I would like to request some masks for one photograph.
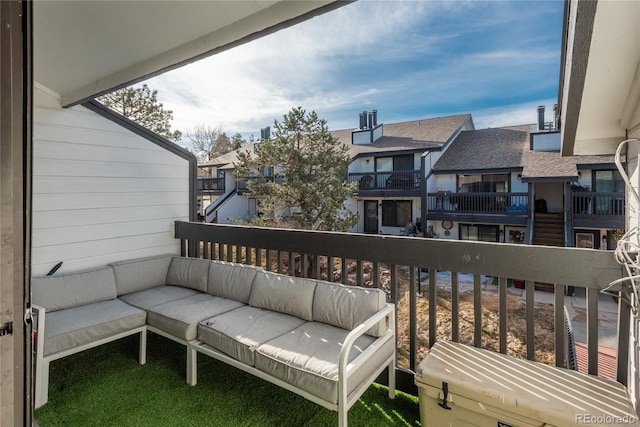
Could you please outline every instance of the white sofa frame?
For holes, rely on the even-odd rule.
[[[142,365],[146,364],[147,331],[147,326],[142,326],[88,343],[69,349],[44,356],[44,343],[46,327],[46,308],[33,304],[32,309],[35,317],[37,315],[36,342],[36,364],[35,387],[34,405],[36,409],[48,402],[48,391],[50,362],[110,342],[135,334],[140,334],[139,341],[139,364]]]
[[[395,305],[387,303],[384,308],[353,329],[346,337],[341,350],[338,368],[338,400],[337,404],[319,397],[256,368],[245,364],[212,348],[198,340],[187,343],[187,383],[192,386],[197,385],[197,354],[201,353],[221,361],[295,393],[330,410],[338,412],[339,427],[347,427],[348,417],[348,411],[382,372],[388,367],[389,398],[395,399],[395,377],[396,351],[357,387],[348,395],[350,376],[356,369],[365,364],[370,354],[389,340],[395,340],[396,333],[395,322]],[[386,319],[388,320],[389,327],[384,335],[376,339],[364,352],[348,363],[348,356],[356,340],[381,321]]]

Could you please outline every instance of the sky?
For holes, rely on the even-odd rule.
[[[185,132],[199,124],[220,126],[229,133],[259,136],[261,128],[272,124],[294,107],[301,106],[327,120],[330,131],[358,127],[358,113],[378,109],[378,122],[391,123],[471,112],[476,129],[535,123],[539,104],[547,107],[547,121],[551,121],[552,105],[557,102],[563,9],[561,0],[521,1],[395,1],[361,0],[302,23],[146,81],[150,87],[158,90],[158,98],[174,115],[173,128]]]

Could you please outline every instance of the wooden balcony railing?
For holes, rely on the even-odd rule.
[[[359,191],[376,190],[420,190],[420,170],[408,170],[406,171],[380,172],[352,173],[348,173],[348,183],[358,182],[359,186]]]
[[[572,192],[572,211],[575,218],[614,218],[624,220],[625,208],[625,192]]]
[[[585,249],[521,245],[330,232],[308,231],[177,222],[175,235],[181,242],[182,256],[232,261],[260,266],[271,271],[324,279],[362,286],[381,287],[387,292],[388,300],[397,304],[398,340],[398,388],[415,393],[412,372],[430,347],[440,338],[467,342],[479,347],[484,347],[488,329],[496,331],[499,338],[495,351],[507,354],[508,340],[518,339],[527,350],[523,356],[534,361],[540,341],[536,341],[536,316],[539,309],[534,296],[535,282],[554,284],[553,308],[554,346],[551,360],[564,367],[566,355],[565,314],[565,285],[586,288],[585,321],[587,332],[588,372],[598,375],[598,293],[612,281],[621,277],[622,272],[611,252]],[[619,303],[617,378],[623,384],[627,383],[630,316],[632,311],[622,299]],[[518,308],[517,316],[524,316],[526,329],[513,328],[507,317],[517,314],[508,309],[508,279],[520,279],[524,282],[525,308]],[[483,292],[483,275],[494,277],[497,284],[494,305],[498,316],[487,317],[487,296]],[[473,275],[468,293],[460,291],[459,272]],[[443,271],[451,272],[449,290],[434,285]],[[473,314],[462,316],[461,306],[463,298],[472,300]],[[428,285],[420,285],[420,273],[428,275]],[[470,336],[463,332],[471,323],[473,332]]]
[[[448,213],[474,213],[522,215],[526,216],[528,212],[528,193],[524,192],[517,193],[513,192],[495,193],[497,192],[479,193],[457,193],[446,191],[440,192],[428,193],[427,208],[429,212]]]
[[[196,189],[198,193],[217,194],[223,194],[225,191],[225,181],[224,177],[220,177],[216,178],[201,178],[197,179]]]

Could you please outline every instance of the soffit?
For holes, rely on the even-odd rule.
[[[34,79],[61,95],[63,105],[71,105],[162,72],[269,33],[333,9],[347,3],[324,0],[316,1],[119,1],[41,1],[34,2]]]
[[[584,86],[581,94],[574,93],[567,96],[581,96],[579,107],[565,113],[578,115],[572,154],[609,154],[614,152],[618,143],[625,138],[627,127],[634,124],[629,122],[630,116],[634,114],[638,104],[640,93],[637,87],[639,78],[638,73],[640,62],[640,2],[625,2],[601,0],[597,4],[593,25],[586,69],[580,71],[584,74]],[[584,34],[575,34],[576,45]],[[563,145],[572,142],[563,140]],[[564,155],[569,153],[563,149]]]

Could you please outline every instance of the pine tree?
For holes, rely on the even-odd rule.
[[[273,137],[267,140],[260,140],[254,153],[248,152],[239,153],[234,173],[237,178],[250,177],[258,177],[248,182],[249,196],[260,196],[259,207],[261,215],[252,222],[257,225],[280,226],[288,226],[294,228],[345,231],[357,223],[359,216],[348,209],[345,204],[347,199],[357,194],[357,184],[347,184],[346,179],[349,164],[351,160],[347,152],[348,148],[332,136],[328,129],[326,120],[320,119],[314,111],[307,113],[302,107],[294,108],[284,116],[282,122],[275,121]],[[266,177],[262,172],[266,170],[272,171],[272,177]]]
[[[97,99],[109,108],[119,113],[152,131],[170,140],[176,141],[180,139],[182,134],[179,130],[171,130],[171,121],[173,118],[173,111],[164,109],[163,104],[157,100],[157,90],[152,90],[145,84],[141,87],[131,87],[120,89],[102,96]]]

